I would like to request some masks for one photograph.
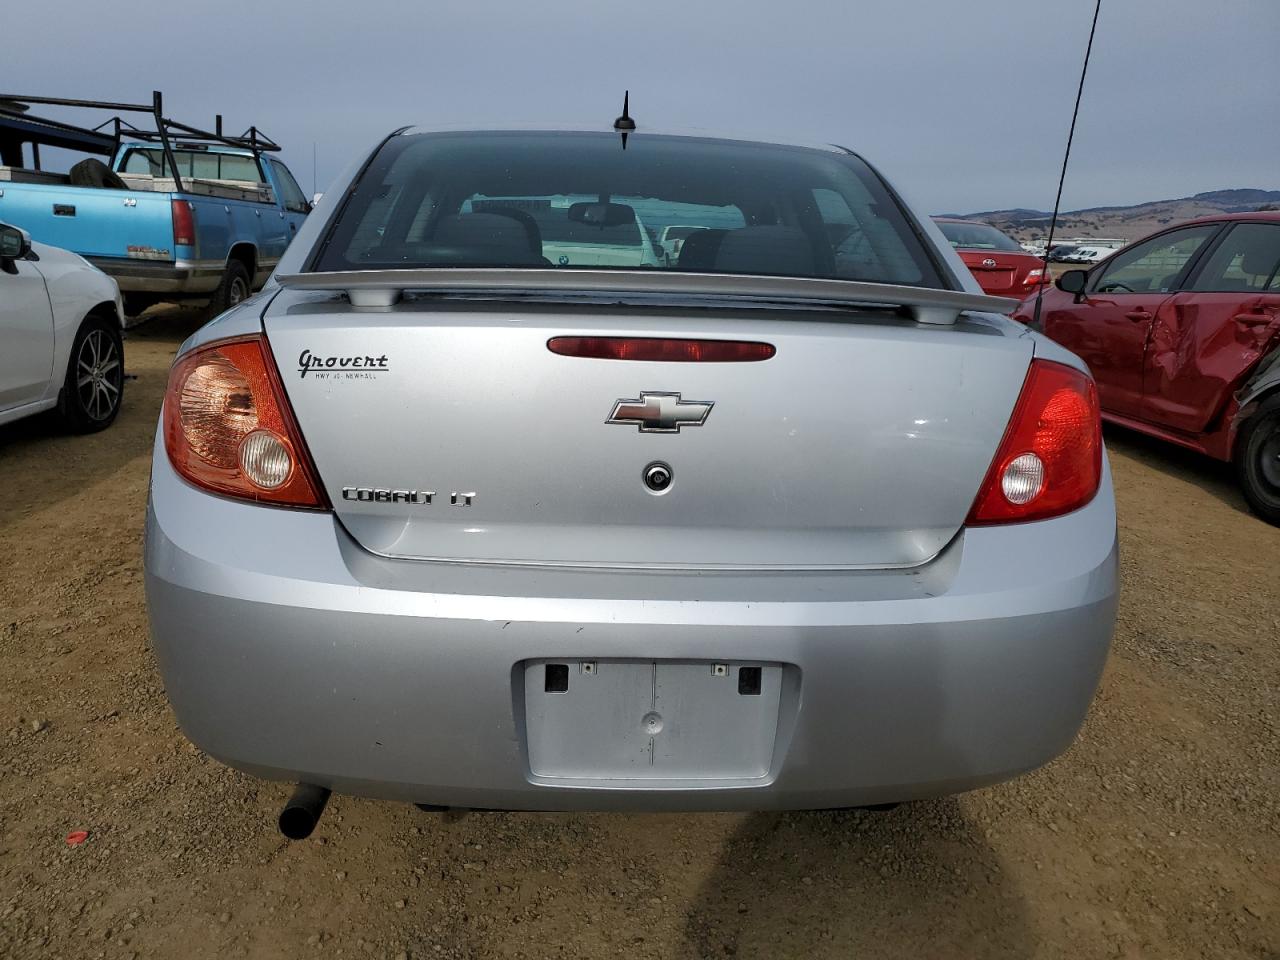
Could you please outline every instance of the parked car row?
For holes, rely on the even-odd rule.
[[[270,154],[280,148],[253,128],[240,138],[211,133],[164,118],[158,93],[151,106],[0,96],[0,338],[0,423],[56,406],[73,430],[88,431],[108,427],[119,410],[124,388],[122,327],[125,313],[136,314],[157,300],[207,300],[214,314],[239,304],[264,283],[312,207],[286,166]],[[39,119],[27,113],[32,102],[153,114],[154,131],[116,120],[113,131]],[[40,168],[40,146],[91,153],[63,175]]]
[[[26,230],[0,226],[0,382],[0,422],[56,405],[75,430],[98,430],[115,418],[123,392],[122,295],[211,295],[223,314],[184,343],[170,373],[153,460],[146,528],[146,584],[154,647],[182,728],[212,755],[254,774],[300,784],[280,823],[290,838],[308,834],[332,789],[434,805],[537,809],[765,809],[883,804],[970,789],[1031,770],[1066,749],[1081,725],[1107,656],[1118,601],[1116,516],[1100,423],[1104,417],[1236,463],[1250,506],[1280,524],[1280,214],[1221,217],[1172,228],[1049,283],[1045,263],[989,224],[919,215],[868,164],[844,148],[665,136],[622,125],[621,132],[397,131],[374,146],[321,221],[254,131],[245,141],[183,127],[192,139],[171,144],[157,103],[157,140],[116,141],[110,167],[97,161],[64,178],[8,165],[4,207],[79,253],[34,243]],[[405,410],[449,410],[417,419],[410,439],[366,428]],[[244,302],[275,270],[270,297]],[[849,745],[849,729],[882,731]]]
[[[1040,317],[1043,332],[1084,359],[1099,387],[1103,418],[1234,464],[1246,499],[1258,516],[1280,525],[1280,213],[1259,212],[1206,218],[1171,227],[1120,250],[1090,269],[1067,271],[1043,296]],[[1013,316],[1029,323],[1035,316],[1034,299],[1027,299]]]
[[[985,291],[992,295],[1022,298],[1050,280],[1043,259],[1025,251],[1019,243],[991,225],[977,221],[935,217],[935,222]]]
[[[117,125],[114,132],[52,124],[27,115],[26,106],[47,101],[29,97],[21,102],[0,93],[0,219],[21,227],[39,240],[80,254],[117,281],[131,314],[158,300],[208,300],[215,313],[234,305],[265,282],[312,206],[285,165],[271,154],[280,147],[253,128],[240,138],[175,124],[162,115],[159,99],[147,106],[72,100],[70,106],[152,114],[155,131]],[[91,154],[64,174],[39,169],[39,146],[72,148]],[[24,167],[24,145],[33,161]]]
[[[1054,258],[1054,262],[1077,264],[1090,263],[1095,263],[1105,259],[1115,252],[1113,248],[1082,245],[1072,247],[1068,250],[1062,251]]]
[[[76,429],[101,429],[115,417],[123,390],[119,303],[135,312],[155,299],[208,298],[215,312],[235,306],[266,281],[312,206],[285,165],[269,154],[279,148],[254,129],[239,139],[180,125],[184,137],[172,140],[158,101],[128,109],[154,114],[156,130],[111,133],[44,122],[27,115],[27,104],[0,95],[0,219],[4,220],[0,320],[7,347],[0,359],[0,422],[56,405]],[[1059,244],[1047,252],[1050,262],[1090,264],[1090,270],[1070,272],[1044,297],[1043,332],[1082,356],[1097,377],[1105,417],[1236,464],[1248,503],[1264,518],[1280,523],[1280,444],[1273,425],[1280,331],[1275,215],[1258,214],[1176,226],[1118,252],[1113,242]],[[538,261],[561,267],[629,266],[713,270],[720,243],[750,223],[777,226],[777,210],[749,209],[735,222],[722,204],[703,213],[695,206],[642,208],[662,226],[645,226],[639,204],[598,204],[563,196],[475,198],[462,213],[523,218],[522,229],[540,234]],[[935,217],[937,226],[986,294],[1027,299],[1050,282],[1045,262],[989,223]],[[891,279],[854,222],[837,210],[822,227],[830,252],[815,249],[810,268],[880,281]],[[109,165],[90,157],[62,175],[39,169],[38,145],[78,148],[111,158]],[[114,278],[123,297],[92,277],[90,263]],[[760,260],[752,266],[766,275],[785,266]],[[832,203],[829,192],[817,191],[816,210]],[[32,165],[23,166],[24,146],[31,147]],[[1016,317],[1026,320],[1035,312],[1024,305]]]
[[[1042,331],[1086,360],[1098,383],[1104,418],[1235,464],[1241,488],[1252,510],[1269,522],[1280,524],[1280,276],[1280,214],[1263,212],[1205,219],[1175,226],[1128,246],[1064,244],[1049,249],[1048,261],[1091,265],[1088,270],[1067,271],[1042,297]],[[1035,314],[1035,294],[1050,281],[1043,258],[1026,253],[1014,240],[986,223],[935,217],[939,227],[987,293],[1025,298],[1014,318],[1030,323]]]

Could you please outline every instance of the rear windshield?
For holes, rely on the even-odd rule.
[[[181,177],[188,179],[226,180],[253,183],[264,182],[254,157],[220,153],[175,149],[172,154]],[[121,172],[129,174],[140,174],[158,177],[171,177],[172,173],[163,150],[158,148],[134,149],[128,151],[121,166]]]
[[[1022,248],[1017,242],[994,227],[985,224],[964,222],[938,221],[938,226],[952,246],[958,249],[966,249],[1023,252]]]
[[[319,271],[446,267],[650,269],[831,278],[937,287],[943,286],[933,260],[882,181],[857,157],[832,151],[684,137],[632,135],[624,152],[616,134],[495,132],[419,134],[392,138],[381,148],[342,205],[309,268]]]

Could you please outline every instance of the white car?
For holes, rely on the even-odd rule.
[[[1092,263],[1099,262],[1116,252],[1115,248],[1100,246],[1080,246],[1063,258],[1066,263]]]
[[[56,407],[69,428],[82,434],[103,429],[111,424],[120,409],[124,385],[122,329],[124,316],[121,297],[115,281],[77,255],[59,248],[33,242],[25,231],[0,222],[0,368],[0,425]]]

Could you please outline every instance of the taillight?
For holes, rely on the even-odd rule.
[[[163,413],[165,447],[173,468],[192,484],[227,496],[280,505],[327,509],[328,504],[289,406],[265,340],[260,335],[211,343],[180,358],[170,372]]]
[[[171,215],[173,231],[173,241],[175,246],[183,245],[190,246],[195,246],[195,231],[194,214],[191,204],[187,201],[174,198],[171,202]]]
[[[1028,271],[1023,283],[1028,286],[1034,286],[1048,282],[1049,278],[1046,271],[1043,269],[1038,268]]]
[[[967,524],[976,525],[1040,520],[1070,512],[1090,502],[1100,485],[1102,448],[1100,412],[1096,388],[1091,378],[1073,367],[1046,360],[1033,360],[1005,435],[968,517]]]

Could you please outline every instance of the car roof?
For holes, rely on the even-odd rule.
[[[628,132],[629,142],[646,138],[675,139],[692,139],[714,142],[754,143],[813,150],[829,153],[846,154],[855,152],[843,146],[815,141],[792,140],[766,135],[717,131],[693,128],[651,128],[642,126]],[[408,126],[395,131],[392,135],[447,134],[474,134],[478,135],[524,133],[594,134],[603,136],[618,137],[619,133],[611,128],[587,125],[531,124],[510,124],[491,128],[481,128],[465,125]]]
[[[1188,224],[1212,223],[1228,221],[1251,220],[1280,221],[1280,210],[1224,213],[1195,218],[1176,225],[1181,226]]]

